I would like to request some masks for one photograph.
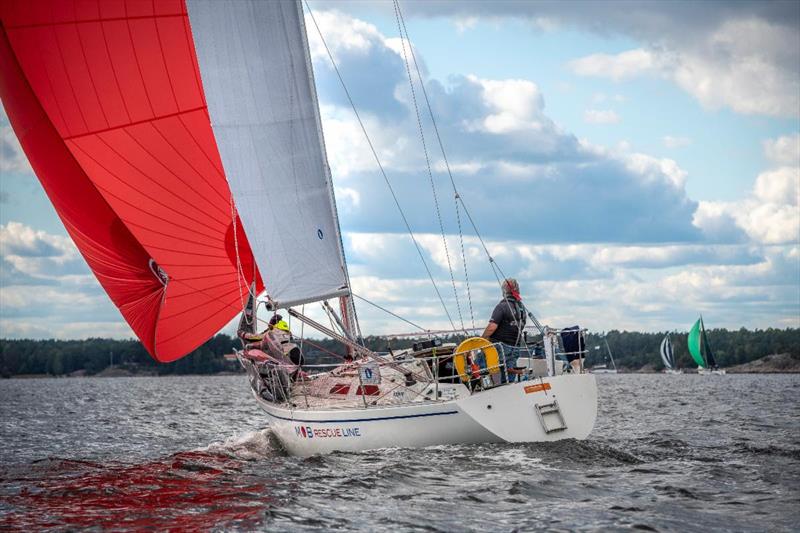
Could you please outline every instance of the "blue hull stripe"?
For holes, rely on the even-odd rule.
[[[409,415],[402,415],[385,417],[367,418],[332,420],[308,420],[292,418],[288,418],[275,415],[267,411],[268,415],[275,418],[292,422],[311,423],[320,423],[324,424],[331,423],[338,423],[368,422],[389,420],[406,419],[436,416],[458,414],[458,411],[449,411],[433,413]]]

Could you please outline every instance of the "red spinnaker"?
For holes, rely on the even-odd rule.
[[[72,238],[104,289],[153,357],[160,362],[174,361],[195,349],[241,311],[249,284],[256,278],[259,292],[263,287],[247,239],[238,221],[234,230],[232,200],[208,116],[185,5],[182,1],[92,0],[3,0],[0,4],[0,95],[14,130],[32,166]]]

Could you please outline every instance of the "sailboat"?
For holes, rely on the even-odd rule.
[[[607,364],[603,364],[597,365],[591,368],[590,372],[594,374],[617,374],[618,372],[615,362],[606,338],[604,337],[603,341],[604,341],[608,357],[611,363],[611,368],[609,368]],[[596,345],[595,350],[597,350],[601,347],[597,346]]]
[[[363,343],[346,262],[321,123],[301,2],[293,1],[86,2],[78,4],[9,0],[0,4],[0,94],[12,125],[33,168],[70,235],[101,285],[153,358],[164,363],[184,357],[240,313],[240,332],[258,335],[261,305],[274,316],[278,311],[344,344],[350,357],[336,365],[305,365],[291,358],[267,331],[258,346],[246,345],[235,354],[247,372],[252,392],[276,437],[289,453],[304,456],[329,452],[466,443],[551,441],[567,438],[586,439],[594,427],[597,409],[596,379],[582,370],[566,372],[558,359],[566,352],[583,361],[583,330],[545,328],[525,309],[538,330],[544,359],[529,359],[512,374],[495,343],[467,336],[458,346],[432,337],[406,350],[377,354]],[[304,305],[321,302],[332,323],[330,328],[303,314]]]
[[[667,334],[663,339],[660,346],[660,354],[665,368],[663,373],[670,374],[682,374],[682,370],[677,368],[672,345],[669,334]]]
[[[700,316],[691,329],[687,339],[689,351],[694,360],[698,365],[698,374],[707,374],[724,375],[726,371],[718,367],[707,337],[702,316]]]

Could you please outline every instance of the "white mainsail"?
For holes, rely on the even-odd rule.
[[[270,298],[281,308],[348,294],[346,269],[331,180],[325,150],[301,6],[299,2],[244,0],[225,2],[214,0],[187,0],[187,6],[210,117],[227,178],[241,219]]]
[[[666,368],[671,370],[674,369],[674,357],[671,342],[668,335],[664,337],[660,346],[660,353],[663,363]]]

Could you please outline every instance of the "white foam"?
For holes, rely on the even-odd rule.
[[[242,434],[229,437],[222,441],[214,442],[205,447],[199,449],[196,451],[218,454],[222,454],[239,459],[246,460],[253,460],[273,456],[281,452],[273,443],[271,436],[271,430],[268,428],[259,431],[249,432]]]

